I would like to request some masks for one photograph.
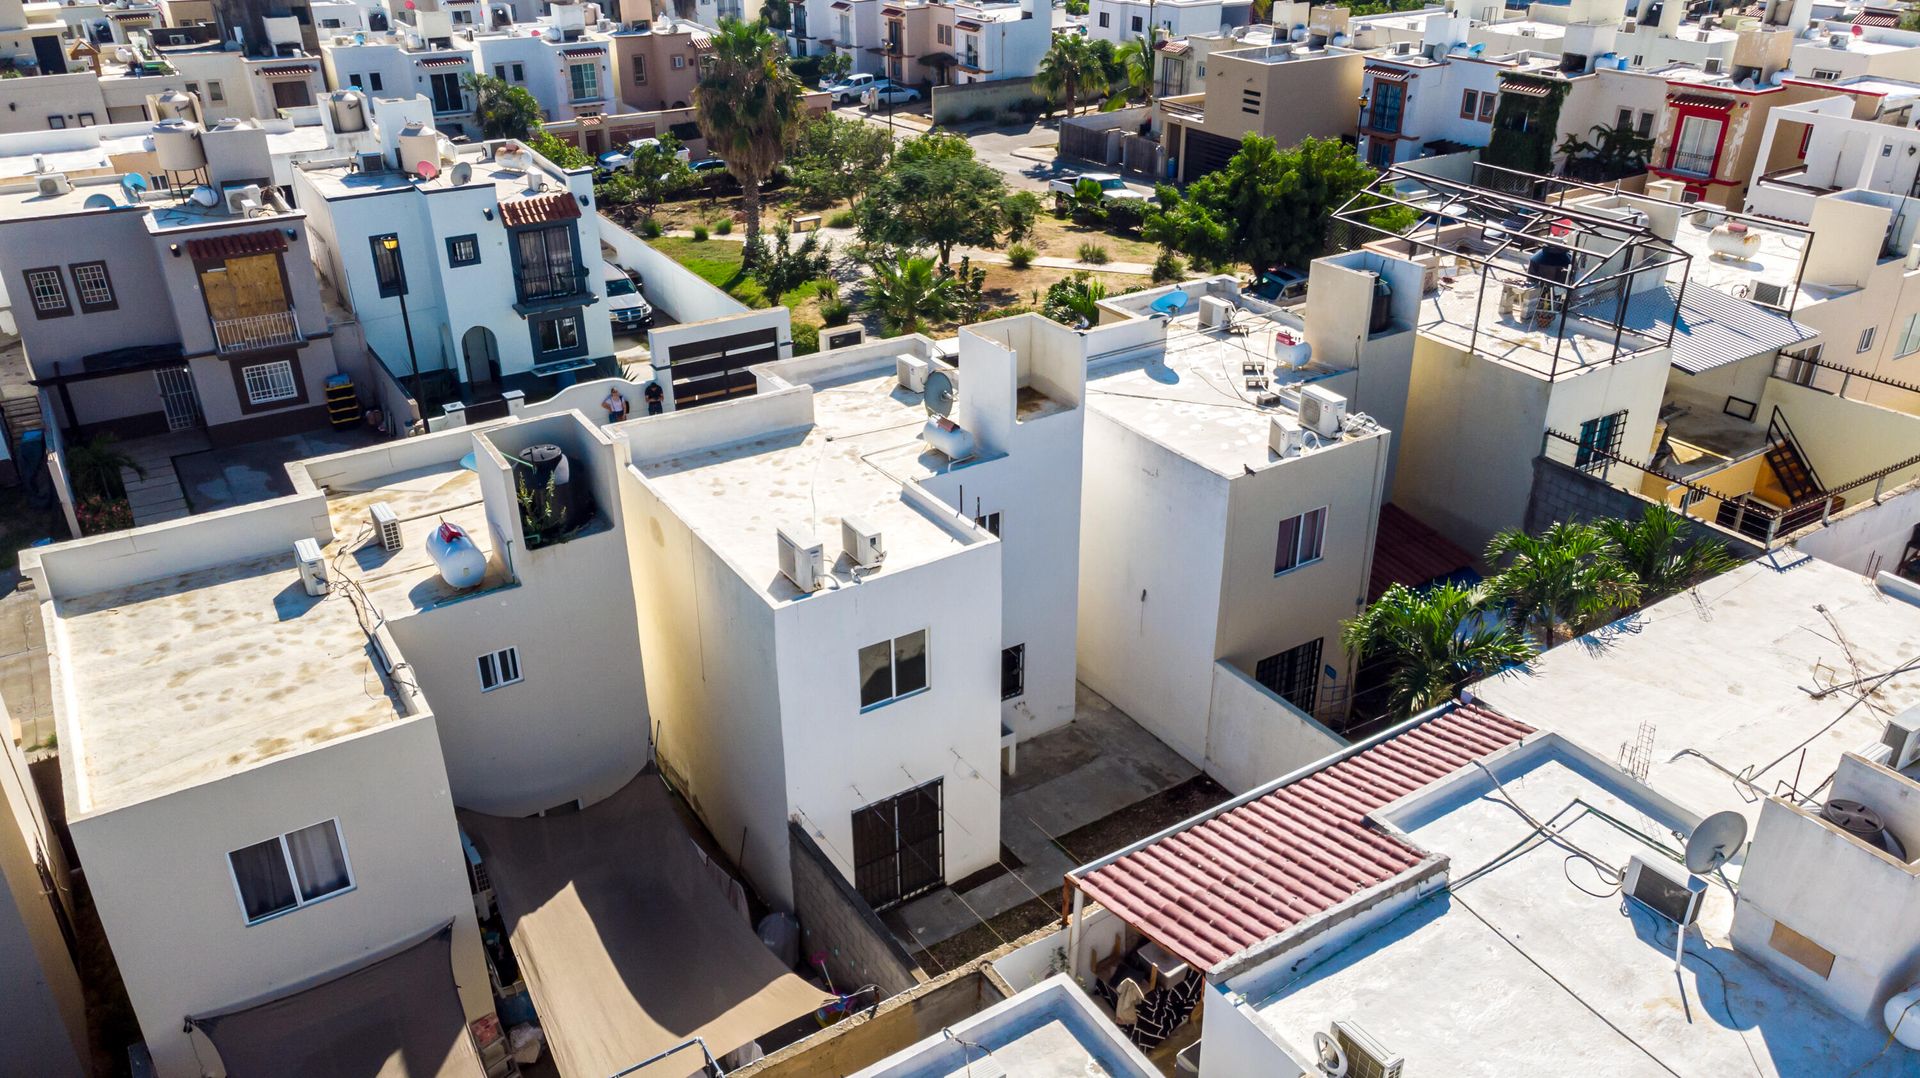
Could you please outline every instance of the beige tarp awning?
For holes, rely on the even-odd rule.
[[[451,966],[451,924],[379,958],[296,991],[215,1014],[189,1017],[188,1021],[212,1041],[229,1078],[481,1078],[483,1072],[469,1037]]]
[[[826,997],[786,968],[766,947],[716,882],[655,774],[647,771],[615,795],[579,813],[520,820],[460,812],[461,824],[479,847],[550,1049],[563,1078],[604,1078],[694,1036],[701,1036],[717,1057],[816,1010]],[[699,1052],[688,1050],[641,1072],[647,1078],[681,1078],[699,1070]]]

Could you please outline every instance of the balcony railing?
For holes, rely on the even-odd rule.
[[[1162,99],[1159,103],[1165,114],[1169,116],[1200,121],[1204,114],[1203,106]]]
[[[522,303],[551,301],[576,296],[587,291],[587,275],[585,271],[575,269],[526,274],[517,272],[515,279],[518,297]]]
[[[302,338],[294,313],[290,310],[260,315],[211,320],[220,353],[240,352],[289,345],[299,342]]]
[[[1683,151],[1677,151],[1674,155],[1670,166],[1672,170],[1705,177],[1713,177],[1715,162],[1715,155]]]

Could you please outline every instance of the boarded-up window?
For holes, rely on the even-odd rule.
[[[217,321],[285,312],[290,308],[285,293],[277,255],[262,254],[231,258],[221,265],[202,269],[201,283],[211,317]]]
[[[1835,960],[1834,954],[1781,922],[1776,921],[1770,937],[1770,946],[1824,979],[1829,977]]]

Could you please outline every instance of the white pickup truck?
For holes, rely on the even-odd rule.
[[[1082,180],[1091,180],[1099,185],[1104,199],[1145,201],[1152,197],[1129,187],[1121,177],[1114,174],[1088,173],[1055,178],[1049,182],[1048,193],[1073,197],[1079,184]]]

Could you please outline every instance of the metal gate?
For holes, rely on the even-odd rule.
[[[884,909],[943,885],[944,879],[942,780],[938,779],[852,813],[856,888],[874,909]]]
[[[190,372],[186,367],[159,369],[156,376],[169,432],[202,426],[204,422],[196,387]]]

